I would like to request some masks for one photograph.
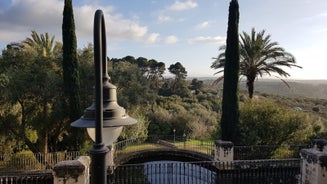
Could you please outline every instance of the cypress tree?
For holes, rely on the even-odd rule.
[[[72,0],[65,0],[63,15],[62,33],[63,45],[63,75],[64,89],[65,99],[63,103],[65,116],[70,117],[67,126],[67,130],[69,133],[68,137],[65,138],[63,145],[66,145],[66,148],[73,150],[77,150],[81,149],[82,145],[85,140],[85,132],[82,131],[82,129],[74,128],[70,128],[70,123],[76,120],[81,117],[80,92],[79,69],[78,63],[77,46],[77,41],[75,33],[74,15],[73,14]]]
[[[66,110],[69,114],[68,115],[71,122],[79,118],[80,118],[81,113],[79,87],[80,89],[79,82],[78,59],[77,50],[77,42],[75,33],[74,14],[73,16],[72,0],[65,0],[63,15],[62,33],[63,45],[63,70],[64,90],[68,105]]]
[[[239,72],[239,64],[240,60],[239,47],[239,36],[238,32],[239,14],[239,6],[237,0],[231,0],[229,7],[229,12],[227,33],[227,37],[225,55],[226,62],[224,68],[223,98],[222,101],[222,109],[221,124],[222,140],[231,141],[237,144],[239,136],[239,106],[238,102],[239,98],[238,92]]]

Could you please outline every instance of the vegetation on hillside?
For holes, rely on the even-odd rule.
[[[221,139],[221,133],[219,117],[221,117],[221,89],[217,86],[212,86],[209,82],[196,79],[186,80],[187,69],[178,61],[168,68],[180,68],[179,73],[174,70],[174,78],[164,78],[163,74],[167,71],[164,63],[150,59],[127,56],[123,58],[112,58],[108,64],[112,83],[118,87],[118,101],[121,106],[125,107],[129,114],[140,122],[136,125],[125,128],[120,140],[135,137],[141,137],[149,135],[172,135],[175,128],[176,137],[186,135],[191,138],[200,139]],[[12,153],[27,150],[34,152],[43,152],[47,148],[49,152],[73,149],[65,139],[71,133],[63,123],[68,121],[63,114],[62,102],[63,90],[61,56],[60,52],[50,56],[40,56],[31,49],[27,49],[20,43],[14,43],[9,45],[2,52],[0,59],[0,97],[0,153]],[[288,98],[276,95],[263,94],[253,100],[247,100],[245,93],[241,91],[240,117],[241,141],[234,144],[300,144],[308,142],[313,137],[326,138],[326,114],[324,109],[327,103],[321,100],[302,98]],[[93,97],[94,73],[88,71],[93,71],[93,49],[91,44],[78,51],[80,66],[79,71],[81,78],[81,111],[92,103]],[[309,108],[304,111],[292,109],[295,105],[302,107],[307,104]],[[90,148],[90,139],[79,145],[85,149]],[[311,111],[314,106],[320,107],[320,111]],[[42,34],[38,37],[46,36]]]
[[[226,53],[219,55],[212,67],[218,69],[224,66],[225,78],[223,97],[221,97],[222,91],[219,86],[213,86],[198,79],[187,80],[187,69],[179,62],[166,66],[164,62],[140,57],[127,56],[122,58],[110,58],[108,63],[110,79],[113,84],[117,86],[118,103],[126,109],[130,115],[138,120],[137,124],[124,128],[119,140],[154,135],[174,135],[203,140],[218,139],[231,140],[237,145],[270,144],[282,145],[287,149],[287,145],[308,143],[313,137],[327,138],[327,126],[326,115],[321,110],[321,103],[302,100],[303,103],[315,103],[314,107],[309,111],[298,110],[277,96],[264,95],[251,100],[244,96],[239,101],[238,96],[238,88],[239,68],[242,75],[247,77],[250,96],[252,98],[254,80],[259,75],[274,71],[283,76],[289,75],[277,66],[297,66],[293,57],[274,42],[270,42],[270,36],[264,36],[264,31],[257,33],[253,30],[251,36],[244,33],[241,37],[242,43],[238,45],[238,5],[237,0],[232,0],[230,6],[230,12],[227,41]],[[91,147],[91,139],[83,140],[84,130],[82,134],[75,134],[69,126],[70,122],[78,118],[83,110],[91,104],[94,97],[94,83],[93,54],[92,44],[77,51],[73,12],[71,0],[66,0],[63,15],[63,45],[47,34],[39,34],[33,31],[30,37],[19,43],[11,43],[1,52],[0,61],[0,154],[8,153],[69,151],[79,149],[87,150]],[[166,71],[174,76],[168,79],[164,77]],[[300,103],[301,99],[295,99],[296,103]],[[252,67],[246,69],[247,64]],[[232,115],[223,116],[228,113]]]
[[[250,101],[248,100],[242,104],[241,109],[241,143],[243,145],[250,145],[254,144],[265,145],[280,145],[284,144],[293,145],[298,145],[309,142],[313,137],[317,136],[321,129],[326,127],[324,121],[313,112],[306,112],[306,113],[289,108],[285,106],[281,106],[270,100],[260,100]]]

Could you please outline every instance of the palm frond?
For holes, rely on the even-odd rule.
[[[275,74],[280,77],[274,76],[281,80],[287,85],[286,81],[282,80],[281,77],[288,77],[291,75],[285,71],[282,67],[293,67],[302,68],[301,66],[297,65],[295,57],[291,54],[285,51],[285,49],[279,46],[278,42],[271,41],[271,35],[266,34],[265,30],[258,32],[253,28],[249,34],[243,31],[240,35],[240,77],[244,76],[252,80],[265,75],[270,75]],[[219,74],[223,72],[223,68],[225,64],[225,54],[224,50],[227,48],[223,47],[218,48],[221,52],[215,60],[212,64],[210,68],[217,69],[221,70],[214,74]],[[218,77],[218,81],[222,80],[222,77]]]
[[[211,85],[216,85],[224,79],[224,76],[221,76],[219,77],[213,81]]]
[[[273,76],[279,79],[289,88],[290,88],[290,85],[283,79],[277,76]]]

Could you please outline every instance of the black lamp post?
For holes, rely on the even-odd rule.
[[[174,135],[173,139],[174,137],[174,144],[175,142],[175,135],[176,129],[174,127],[173,131]]]
[[[79,119],[70,124],[71,126],[84,128],[95,129],[95,142],[92,149],[90,149],[91,159],[92,160],[91,167],[92,180],[91,181],[92,184],[106,184],[107,175],[106,160],[106,155],[109,150],[103,141],[103,129],[110,130],[105,136],[109,137],[110,142],[106,144],[111,144],[119,136],[122,126],[134,124],[138,121],[130,117],[125,113],[125,109],[121,107],[117,104],[116,88],[113,84],[109,83],[109,78],[107,68],[106,38],[105,23],[103,13],[100,9],[95,12],[94,23],[94,53],[95,75],[95,103],[94,103],[84,111],[84,115]]]

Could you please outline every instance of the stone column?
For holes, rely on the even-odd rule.
[[[313,141],[314,146],[310,149],[302,149],[300,154],[302,159],[303,159],[301,171],[301,182],[305,184],[327,184],[327,140],[321,140],[318,139]]]
[[[108,169],[108,173],[111,173],[109,174],[113,173],[115,166],[114,160],[114,156],[115,150],[114,151],[115,146],[112,145],[108,146],[109,150],[109,151],[106,156],[106,162],[107,162],[106,164]]]
[[[90,157],[86,156],[81,156],[74,160],[69,160],[60,162],[55,165],[53,171],[54,180],[54,184],[89,184],[90,182],[89,183],[90,173],[89,175],[90,161],[91,163]]]
[[[227,141],[217,140],[215,142],[215,149],[214,160],[217,161],[233,161],[234,157],[233,143],[231,141]]]

